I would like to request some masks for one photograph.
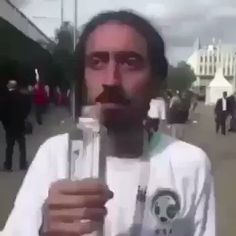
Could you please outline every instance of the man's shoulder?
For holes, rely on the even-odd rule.
[[[49,138],[41,145],[43,146],[54,147],[52,148],[64,147],[66,148],[68,144],[67,143],[68,137],[68,133],[63,133],[65,134],[59,134],[55,136]]]
[[[153,153],[157,160],[160,155],[165,159],[165,158],[169,161],[170,161],[173,166],[173,167],[180,168],[194,169],[198,169],[203,167],[210,168],[210,162],[206,153],[200,148],[194,145],[185,142],[180,140],[175,139],[167,135],[161,134],[159,138],[160,139],[159,144],[157,143]]]
[[[68,144],[68,134],[61,134],[49,138],[43,143],[41,144],[37,153],[34,160],[37,164],[42,162],[49,163],[59,163],[65,160],[67,156]]]

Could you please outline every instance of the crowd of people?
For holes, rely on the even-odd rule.
[[[35,110],[36,120],[39,125],[43,125],[43,115],[47,110],[50,104],[51,103],[52,103],[57,106],[63,106],[69,108],[70,104],[70,89],[62,89],[58,86],[51,88],[47,85],[46,85],[42,82],[38,81],[34,86],[35,87],[29,86],[28,89],[32,97],[33,104],[35,105]]]
[[[19,146],[20,158],[20,170],[26,170],[28,167],[26,147],[26,140],[25,136],[28,134],[32,134],[33,130],[32,122],[29,121],[28,118],[32,110],[36,111],[35,112],[35,117],[37,124],[42,125],[43,123],[43,116],[46,112],[51,102],[53,102],[58,106],[69,106],[69,92],[67,91],[66,95],[60,92],[60,87],[55,87],[50,94],[50,88],[42,82],[38,81],[34,86],[19,86],[16,80],[9,80],[5,87],[1,88],[0,101],[0,120],[2,124],[5,131],[6,143],[5,157],[5,161],[2,168],[6,171],[12,171],[12,161],[13,153],[15,142],[17,142]]]
[[[191,120],[195,123],[194,116],[195,111],[197,107],[198,101],[198,96],[190,90],[181,92],[177,90],[177,91],[166,90],[162,95],[151,100],[150,104],[150,108],[148,114],[148,118],[152,119],[152,123],[158,123],[159,130],[165,130],[164,126],[168,126],[170,129],[170,133],[172,137],[183,140],[184,139],[185,129],[186,124]]]
[[[186,126],[189,122],[197,123],[194,116],[198,103],[198,95],[190,91],[183,91],[182,93],[179,91],[172,92],[174,91],[167,90],[162,97],[158,97],[151,100],[150,105],[150,109],[148,113],[148,117],[152,119],[152,123],[156,121],[156,125],[158,122],[159,130],[164,130],[163,125],[169,127],[171,136],[183,140]],[[228,97],[227,92],[223,92],[222,97],[217,100],[214,110],[216,133],[220,131],[224,136],[228,132],[236,132],[236,92]]]

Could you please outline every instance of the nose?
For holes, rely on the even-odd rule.
[[[105,82],[106,85],[113,86],[119,86],[121,82],[121,76],[119,66],[119,64],[114,61],[111,60],[109,64],[108,64],[106,77]]]

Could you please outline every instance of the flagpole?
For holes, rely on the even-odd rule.
[[[74,50],[75,50],[77,42],[77,29],[78,21],[77,23],[78,19],[78,4],[77,0],[74,0],[74,27],[73,38],[73,42]],[[72,117],[74,122],[76,122],[76,92],[75,94],[76,86],[74,82],[72,89]]]
[[[78,24],[78,1],[76,0],[74,0],[74,49],[75,49],[77,41],[77,30],[78,26],[77,28]]]
[[[234,54],[234,66],[233,81],[233,91],[235,94],[236,90],[236,51]]]
[[[61,0],[61,26],[63,24],[64,20],[64,0]]]

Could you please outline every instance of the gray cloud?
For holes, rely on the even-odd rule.
[[[236,44],[236,33],[235,29],[236,15],[236,0],[199,0],[197,1],[191,0],[114,0],[88,0],[84,1],[78,1],[79,15],[79,25],[84,23],[92,16],[98,12],[110,9],[126,8],[133,9],[148,17],[160,30],[166,41],[169,57],[175,61],[185,59],[191,52],[195,40],[199,37],[204,44],[209,43],[214,36],[217,39],[221,39],[223,43]],[[49,18],[41,19],[37,19],[37,23],[43,31],[52,36],[55,28],[60,24],[59,15],[60,15],[59,6],[60,0],[33,0],[28,4],[29,0],[12,0],[24,9],[27,14],[31,16],[48,16]],[[65,19],[73,21],[73,0],[64,0],[65,4]],[[27,5],[25,8],[21,6]]]
[[[228,43],[236,43],[236,32],[234,32],[236,17],[236,1],[232,0],[215,0],[195,1],[183,0],[175,1],[167,0],[162,4],[152,4],[147,8],[148,14],[152,19],[153,22],[161,27],[163,33],[166,38],[167,42],[173,46],[184,47],[193,45],[194,40],[199,36],[203,42],[209,42],[213,37],[222,39],[223,42]]]

